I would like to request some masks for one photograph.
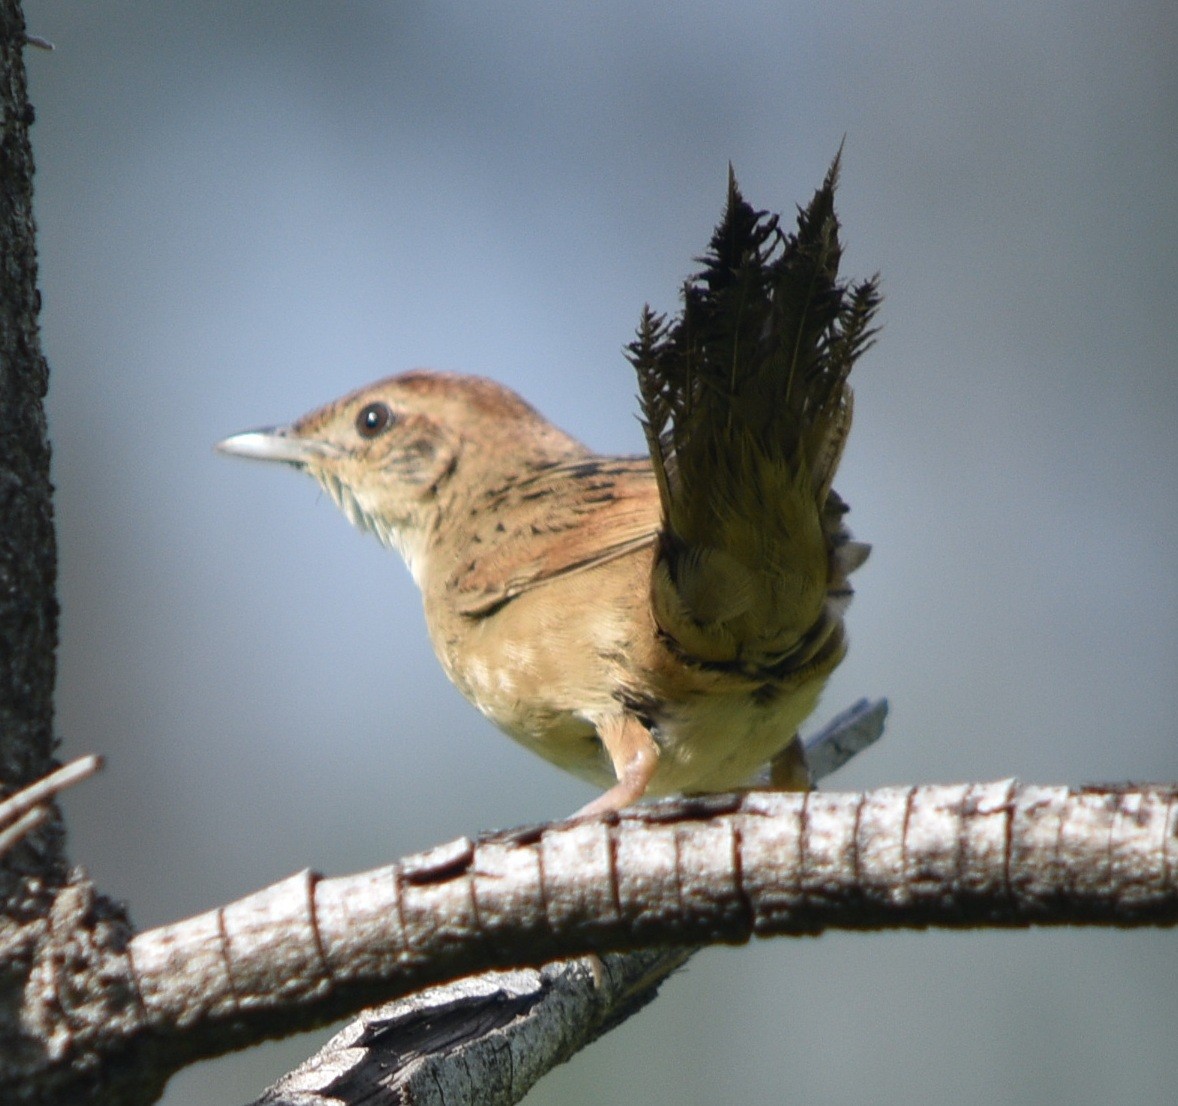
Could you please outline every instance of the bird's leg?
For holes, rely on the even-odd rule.
[[[606,792],[576,812],[575,817],[585,817],[618,810],[635,802],[642,797],[657,767],[659,756],[658,747],[648,729],[633,715],[626,713],[605,716],[597,725],[598,735],[613,765],[618,782]]]
[[[796,733],[789,744],[770,761],[769,770],[768,788],[774,790],[805,791],[811,790],[813,784],[799,737]]]

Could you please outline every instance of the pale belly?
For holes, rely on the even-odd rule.
[[[646,792],[653,796],[692,792],[714,792],[747,786],[791,740],[817,703],[825,678],[786,691],[769,703],[758,702],[747,693],[697,692],[683,699],[663,698],[652,712],[652,733],[660,750],[659,764]],[[534,679],[539,663],[530,646],[518,648],[514,664],[475,663],[467,667],[459,686],[475,706],[499,728],[527,748],[579,778],[606,789],[616,782],[615,772],[599,740],[592,718],[617,707],[615,673],[602,672],[594,694],[578,694],[555,669],[544,679]]]
[[[776,755],[790,743],[802,722],[815,707],[821,689],[817,686],[769,708],[727,696],[698,700],[689,706],[671,704],[652,731],[660,751],[659,764],[646,792],[653,796],[683,793],[725,791],[749,785]],[[520,725],[517,718],[498,718],[485,711],[496,725],[519,743],[572,774],[604,789],[616,782],[614,771],[599,741],[594,726],[574,711],[550,716],[543,730]]]

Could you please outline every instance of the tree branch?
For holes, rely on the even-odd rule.
[[[1009,781],[984,787],[928,788],[808,799],[797,813],[783,854],[800,867],[783,881],[787,890],[768,893],[774,923],[787,923],[779,932],[806,932],[805,916],[813,910],[826,917],[818,925],[878,928],[899,925],[1066,924],[1066,902],[1085,901],[1073,920],[1136,924],[1152,914],[1159,924],[1173,924],[1178,829],[1174,789],[1023,789]],[[604,1020],[616,1025],[654,997],[660,985],[694,950],[666,949],[605,956],[596,990],[584,982],[594,977],[592,960],[565,961],[526,975],[531,1005],[514,1012],[521,973],[487,973],[471,995],[464,980],[368,1011],[257,1100],[257,1106],[304,1106],[331,1101],[399,1104],[468,1101],[509,1105],[520,1100],[540,1075],[595,1039]],[[489,1022],[483,1011],[491,1004],[514,1015]],[[548,1061],[542,1070],[520,1063],[520,1055]],[[848,903],[849,915],[833,917],[835,902]]]
[[[52,817],[52,801],[63,791],[87,779],[102,768],[102,759],[96,756],[90,755],[76,759],[0,802],[0,858],[31,832]]]
[[[556,962],[537,969],[488,972],[429,989],[366,1012],[297,1069],[281,1079],[258,1099],[254,1106],[322,1106],[342,1103],[391,1104],[456,1103],[507,1104],[517,1102],[543,1075],[653,1000],[663,980],[690,958],[694,949],[660,949]]]
[[[50,1040],[65,1036],[74,1052],[117,1069],[128,1053],[150,1048],[153,1061],[172,1067],[332,1020],[369,1003],[488,968],[541,964],[561,957],[642,947],[744,942],[754,936],[814,934],[829,928],[873,929],[1086,924],[1171,925],[1178,921],[1178,788],[1164,787],[1070,789],[1002,783],[886,789],[858,794],[745,794],[665,801],[607,818],[560,823],[447,844],[383,869],[332,880],[305,872],[217,910],[137,935],[125,948],[95,935],[94,899],[80,887],[66,888],[53,912],[53,935],[72,952],[44,967],[42,1000],[34,1011]]]
[[[383,994],[407,994],[421,987],[491,967],[539,964],[564,956],[660,945],[742,943],[753,937],[816,934],[830,928],[869,929],[1096,924],[1171,925],[1178,921],[1178,789],[1169,787],[1069,789],[1002,783],[886,789],[863,793],[747,793],[669,800],[609,817],[567,822],[452,842],[389,867],[334,880],[306,871],[218,910],[137,935],[129,949],[146,1025],[161,1035],[181,1025],[192,1043],[203,1039],[216,1049],[255,1041],[260,1033],[308,1028]]]

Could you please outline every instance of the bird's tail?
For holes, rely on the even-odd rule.
[[[831,487],[851,425],[852,397],[846,379],[855,360],[872,342],[879,298],[877,277],[853,285],[837,279],[841,250],[833,201],[839,166],[838,156],[790,235],[780,231],[777,218],[747,205],[730,170],[727,206],[697,275],[685,283],[681,315],[672,322],[646,308],[629,354],[638,375],[645,430],[661,495],[662,527],[652,590],[656,619],[677,650],[702,662],[785,672],[809,663],[836,631],[841,649],[841,609],[850,593],[846,576],[864,560],[870,547],[852,541],[842,522],[847,508]]]

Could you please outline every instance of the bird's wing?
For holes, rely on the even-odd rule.
[[[558,577],[585,570],[638,549],[656,539],[660,522],[659,494],[648,458],[591,457],[556,464],[498,490],[469,546],[469,557],[460,561],[449,581],[459,612],[471,617],[485,617],[523,592]]]

